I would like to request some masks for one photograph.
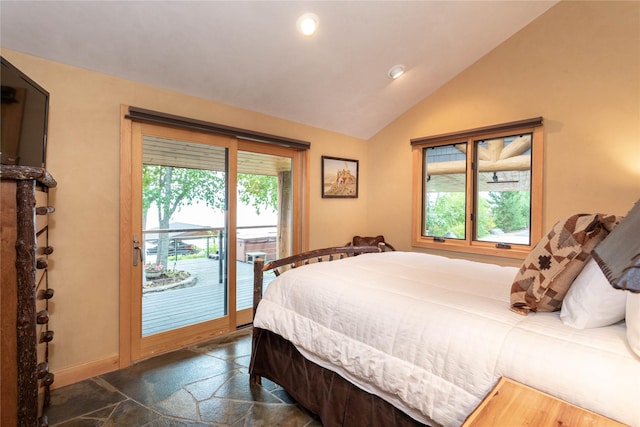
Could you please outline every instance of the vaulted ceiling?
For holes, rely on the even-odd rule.
[[[2,1],[0,5],[0,46],[47,59],[208,99],[218,102],[365,139],[369,138],[414,105],[553,6],[556,1],[279,1]],[[318,34],[308,39],[296,32],[296,19],[305,12],[314,12],[319,18]],[[406,66],[406,74],[396,80],[389,79],[388,70],[397,63]]]

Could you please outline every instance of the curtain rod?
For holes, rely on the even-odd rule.
[[[310,142],[283,137],[219,124],[154,111],[135,107],[129,107],[129,112],[124,118],[136,121],[170,126],[190,130],[234,137],[240,139],[281,146],[302,150],[306,150],[310,149]]]

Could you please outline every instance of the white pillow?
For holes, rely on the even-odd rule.
[[[593,258],[591,258],[576,278],[565,296],[561,309],[560,317],[564,324],[579,329],[584,329],[608,326],[624,319],[625,315],[628,292],[613,288]]]
[[[628,292],[626,307],[626,317],[627,339],[632,350],[640,357],[640,293],[634,293]]]

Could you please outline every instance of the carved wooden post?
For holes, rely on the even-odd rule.
[[[37,425],[38,390],[37,378],[35,374],[37,370],[37,352],[35,290],[36,264],[35,259],[35,180],[23,180],[16,183],[17,222],[16,259],[17,283],[17,305],[19,309],[17,315],[17,329],[18,385],[18,420],[19,426],[30,427]]]
[[[260,258],[256,258],[254,261],[254,283],[253,306],[253,317],[255,317],[256,310],[258,305],[262,298],[263,288],[263,273],[264,259]]]
[[[264,261],[261,257],[254,260],[254,283],[253,306],[253,315],[254,319],[258,305],[262,298],[263,288],[263,271]],[[261,377],[256,375],[250,374],[250,383],[257,384],[261,384]],[[252,336],[252,354],[256,347],[256,341],[258,337],[254,328]],[[252,360],[253,363],[253,357]]]
[[[291,227],[292,195],[292,175],[289,162],[287,165],[287,169],[278,171],[278,222],[277,237],[276,260],[290,255],[291,245]]]

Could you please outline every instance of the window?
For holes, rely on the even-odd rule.
[[[541,237],[541,205],[543,144],[542,117],[412,140],[414,160],[414,201],[412,234],[414,246],[485,254],[517,258],[524,258],[531,248]]]

